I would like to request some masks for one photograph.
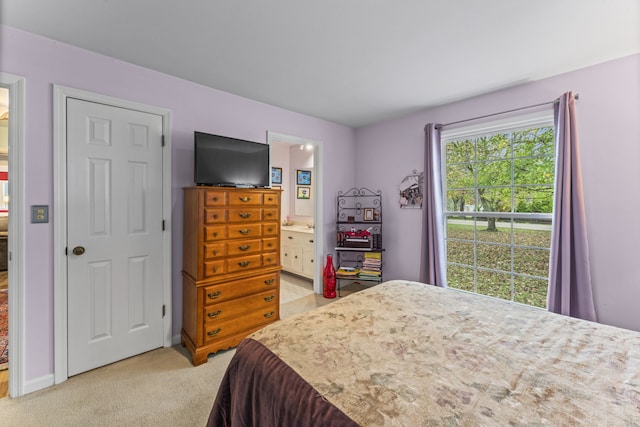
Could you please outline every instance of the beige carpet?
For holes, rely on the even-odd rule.
[[[233,355],[233,350],[216,354],[208,363],[194,368],[182,347],[174,347],[157,350],[70,378],[64,383],[15,399],[4,399],[0,401],[0,424],[15,426],[109,426],[115,425],[156,426],[199,426],[205,423],[226,366]]]
[[[302,278],[294,275],[282,272],[281,274],[280,287],[280,301],[281,305],[309,295],[313,295],[313,280]]]
[[[208,362],[198,367],[192,365],[187,351],[180,346],[156,350],[73,377],[61,384],[15,399],[0,399],[0,426],[203,426],[206,422],[224,372],[235,351],[230,350],[210,356]],[[281,317],[284,318],[335,301],[325,299],[320,295],[311,294],[281,305]],[[343,297],[363,288],[353,285],[342,290]]]

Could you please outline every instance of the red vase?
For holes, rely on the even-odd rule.
[[[331,299],[336,297],[336,274],[335,269],[333,263],[332,254],[328,254],[326,264],[323,275],[323,285],[324,283],[323,292],[323,296],[326,298]]]

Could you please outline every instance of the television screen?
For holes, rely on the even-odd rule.
[[[196,131],[194,135],[194,155],[195,159],[194,176],[196,185],[255,187],[269,187],[271,175],[270,170],[270,145],[205,133]]]

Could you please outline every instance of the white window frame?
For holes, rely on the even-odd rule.
[[[554,118],[553,109],[547,109],[533,113],[524,114],[477,124],[451,129],[446,129],[441,132],[441,147],[442,199],[443,212],[441,220],[444,232],[445,271],[448,276],[448,267],[450,263],[447,257],[447,246],[448,242],[447,233],[447,217],[452,216],[460,216],[460,212],[447,210],[447,178],[446,146],[449,142],[463,139],[480,137],[537,127],[549,127],[554,128]],[[469,212],[464,211],[464,216],[475,218],[482,217],[489,217],[534,220],[547,220],[552,223],[553,213],[521,213],[511,212],[501,213],[493,213],[473,211]],[[474,293],[477,288],[477,279],[478,269],[474,266]],[[513,279],[510,291],[512,301],[514,298]],[[484,271],[503,272],[487,268],[483,268]],[[554,164],[558,154],[554,152]],[[474,236],[474,246],[478,243]],[[475,258],[472,265],[477,266]],[[523,277],[527,274],[517,273]],[[513,249],[513,240],[510,245]],[[535,278],[539,276],[529,276]],[[513,186],[513,179],[511,185]]]

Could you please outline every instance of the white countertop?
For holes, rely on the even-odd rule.
[[[289,231],[303,233],[312,234],[314,233],[314,229],[309,227],[305,225],[291,225],[289,226],[281,226],[281,230],[284,231]]]

